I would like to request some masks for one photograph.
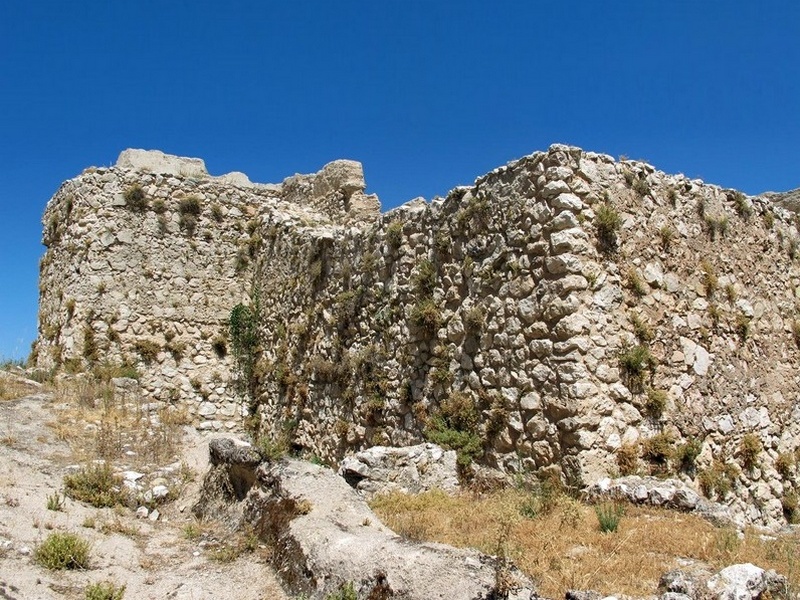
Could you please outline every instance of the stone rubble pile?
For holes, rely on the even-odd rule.
[[[436,489],[450,493],[457,492],[460,488],[455,451],[447,451],[434,444],[427,443],[414,446],[396,448],[392,447],[375,446],[346,457],[340,463],[338,472],[349,483],[369,499],[375,496],[395,492],[414,494]]]

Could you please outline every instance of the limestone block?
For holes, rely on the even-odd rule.
[[[718,600],[754,600],[761,597],[766,591],[771,596],[784,590],[787,584],[786,579],[772,571],[766,571],[750,563],[745,563],[728,566],[720,571],[707,582],[708,590],[713,593],[713,597]]]
[[[542,407],[541,398],[537,392],[531,391],[524,395],[521,399],[519,405],[521,410],[526,411],[536,411],[541,410]]]
[[[564,210],[551,220],[550,225],[552,231],[559,231],[578,227],[579,223],[576,218],[573,212],[566,210]]]
[[[546,199],[554,198],[562,194],[572,193],[569,186],[566,182],[559,180],[547,182],[541,192],[541,196]]]
[[[550,201],[550,204],[554,210],[570,210],[568,211],[578,212],[584,208],[584,202],[577,196],[570,193],[564,193],[557,196]]]
[[[555,232],[551,235],[550,241],[553,254],[583,252],[588,249],[587,235],[583,229],[579,227],[573,228]]]

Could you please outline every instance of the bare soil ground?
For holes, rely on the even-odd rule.
[[[257,600],[286,598],[271,568],[265,561],[268,552],[264,547],[219,559],[219,546],[213,545],[212,525],[197,522],[191,513],[208,460],[207,445],[208,437],[187,426],[182,428],[179,452],[187,471],[194,474],[182,487],[173,501],[159,506],[160,518],[156,521],[137,518],[133,509],[120,507],[99,509],[65,498],[62,510],[47,510],[48,499],[63,490],[62,479],[76,459],[72,447],[59,439],[58,431],[66,426],[80,430],[84,423],[63,423],[69,413],[55,402],[51,393],[41,390],[18,399],[0,400],[0,600],[84,599],[86,585],[106,580],[126,587],[125,598],[190,600],[215,599]],[[85,570],[50,571],[35,563],[33,556],[36,547],[53,532],[68,532],[80,535],[91,543],[90,568]]]

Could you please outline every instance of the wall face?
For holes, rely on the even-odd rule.
[[[793,487],[795,470],[784,466],[798,445],[796,309],[800,278],[793,257],[799,246],[792,214],[761,199],[655,171],[651,166],[556,146],[495,171],[433,203],[416,202],[379,216],[375,199],[365,195],[359,164],[341,160],[314,176],[294,176],[279,186],[233,186],[223,181],[166,177],[118,168],[88,173],[63,185],[47,208],[38,351],[41,366],[85,356],[87,323],[103,356],[136,358],[142,337],[162,348],[150,365],[139,362],[146,389],[157,399],[169,394],[186,402],[207,427],[241,423],[238,412],[256,412],[262,429],[326,460],[336,460],[349,450],[377,444],[407,445],[428,438],[461,448],[463,456],[511,472],[559,466],[569,482],[588,482],[631,466],[618,458],[634,451],[634,468],[662,472],[679,470],[679,452],[696,440],[696,466],[683,475],[714,489],[714,475],[728,479],[733,491],[725,497],[746,520],[771,524],[783,518],[781,501]],[[257,307],[260,339],[254,354],[251,399],[233,394],[234,360],[218,358],[211,346],[239,301]],[[139,181],[151,202],[161,194],[167,206],[167,232],[161,233],[153,210],[138,213],[120,205],[121,192]],[[203,208],[194,238],[181,231],[177,203],[188,195],[201,196]],[[167,331],[187,347],[178,362],[168,350]],[[621,227],[603,237],[598,221],[619,215]],[[753,461],[741,448],[743,440],[761,445]],[[227,211],[219,220],[210,213],[213,204]],[[722,467],[738,462],[738,474]]]

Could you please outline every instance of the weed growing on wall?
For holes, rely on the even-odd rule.
[[[618,246],[618,240],[617,236],[622,224],[622,220],[619,214],[610,203],[603,203],[598,205],[595,211],[595,218],[594,222],[597,234],[598,243],[598,247],[602,252],[609,253],[615,252]]]
[[[148,207],[148,202],[146,194],[143,188],[138,184],[134,184],[128,188],[123,194],[127,207],[132,210],[138,212],[144,211]]]
[[[231,310],[228,327],[229,348],[236,364],[241,383],[253,401],[255,397],[255,388],[257,384],[255,373],[255,367],[260,344],[258,328],[260,309],[259,294],[257,290],[252,294],[252,302],[250,306],[239,303]]]
[[[464,392],[453,392],[441,405],[439,411],[430,418],[426,432],[428,439],[447,448],[456,450],[458,455],[457,461],[460,467],[468,467],[471,463],[482,451],[482,441],[479,431],[480,414],[472,396]]]

